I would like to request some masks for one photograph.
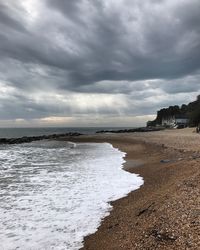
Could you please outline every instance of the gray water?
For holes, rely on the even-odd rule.
[[[110,130],[127,129],[126,127],[112,128],[110,127],[106,128],[98,127],[78,128],[79,127],[75,128],[74,127],[70,128],[50,127],[44,127],[40,128],[0,128],[0,138],[16,138],[26,136],[38,136],[43,135],[58,134],[72,132],[77,132],[85,134],[93,134],[97,131],[102,130]]]

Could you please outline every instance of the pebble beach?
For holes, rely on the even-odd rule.
[[[104,219],[97,232],[85,238],[83,250],[100,250],[104,249],[109,250],[131,249],[135,250],[154,249],[165,249],[169,250],[174,249],[190,249],[195,250],[200,249],[200,199],[199,195],[200,187],[200,135],[196,133],[194,128],[188,128],[179,130],[168,130],[145,133],[140,133],[104,134],[81,136],[73,141],[86,142],[109,142],[115,147],[127,153],[125,160],[124,170],[138,174],[144,178],[144,185],[139,189],[131,193],[126,197],[112,203],[113,209],[108,217]]]

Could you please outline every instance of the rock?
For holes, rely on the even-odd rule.
[[[169,163],[173,161],[169,159],[168,159],[164,159],[159,162],[164,163]]]
[[[155,240],[164,241],[171,241],[171,242],[175,241],[178,237],[173,234],[174,233],[170,234],[169,232],[164,232],[163,230],[159,230],[156,229],[152,230],[151,235],[155,237],[157,239]]]
[[[139,128],[128,129],[114,130],[101,130],[96,132],[97,134],[100,133],[126,133],[141,132],[146,132],[159,131],[164,129],[160,128],[153,128],[145,127],[141,127]]]
[[[15,144],[28,143],[34,141],[42,140],[47,139],[57,139],[63,137],[74,136],[78,136],[83,135],[77,132],[68,132],[70,133],[60,134],[45,135],[37,136],[29,136],[31,137],[26,136],[19,138],[0,138],[0,144]]]

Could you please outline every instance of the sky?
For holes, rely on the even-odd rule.
[[[0,127],[64,126],[68,127],[103,126],[143,126],[149,120],[154,119],[157,111],[161,108],[193,101],[200,92],[200,0],[144,0],[36,0],[0,0]]]

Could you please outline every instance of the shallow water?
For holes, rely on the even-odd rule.
[[[41,141],[27,144],[0,146],[0,229],[1,249],[9,250],[18,249],[42,249],[68,249],[72,250],[79,249],[82,245],[83,237],[91,233],[95,232],[100,223],[101,219],[108,214],[111,207],[108,202],[120,198],[143,184],[143,179],[122,169],[123,158],[125,154],[114,148],[110,144],[104,143],[100,144],[92,143],[73,144],[73,143],[50,141]]]

